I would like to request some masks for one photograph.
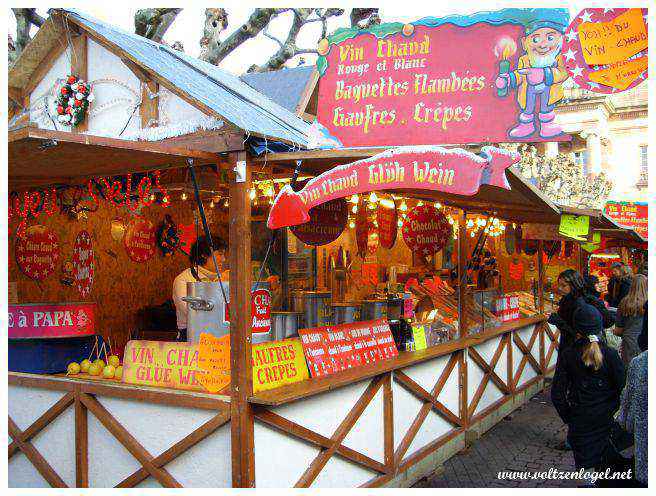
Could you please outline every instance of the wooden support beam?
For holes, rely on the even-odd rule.
[[[8,421],[8,432],[11,437],[17,444],[20,450],[32,464],[45,480],[49,483],[51,487],[63,488],[68,487],[61,478],[44,458],[29,441],[23,441],[24,434],[18,427],[13,420],[9,416]]]
[[[231,399],[231,424],[232,480],[233,487],[255,487],[254,449],[254,420],[253,411],[248,399],[252,394],[252,363],[251,294],[251,207],[248,193],[251,186],[251,168],[247,162],[244,178],[239,183],[235,174],[231,174],[229,190],[230,290]],[[245,152],[230,154],[230,163],[234,166],[243,161],[247,161],[247,156]]]
[[[383,385],[383,420],[384,442],[384,458],[388,475],[394,473],[394,433],[393,410],[392,372],[390,372],[385,375],[385,379]]]
[[[435,412],[453,425],[457,427],[462,425],[461,420],[455,415],[447,409],[445,405],[436,399],[435,396],[424,389],[415,381],[403,372],[401,371],[396,371],[394,375],[394,380],[398,383],[405,389],[423,402],[430,403]]]
[[[75,437],[76,459],[76,488],[89,488],[88,451],[88,419],[87,408],[80,400],[78,391],[75,398]]]
[[[465,305],[466,285],[467,281],[466,270],[467,253],[466,222],[467,214],[465,210],[458,211],[458,218],[457,263],[458,282],[457,291],[458,321],[459,337],[462,338],[466,337],[467,331],[465,324]]]
[[[151,80],[141,82],[141,104],[140,108],[141,128],[143,129],[159,125],[158,124],[159,118],[159,96],[151,97],[159,92],[159,84]]]
[[[183,487],[172,476],[166,469],[158,467],[153,463],[154,459],[148,452],[109,412],[97,399],[85,393],[80,393],[80,400],[84,405],[100,422],[141,464],[149,473],[154,478],[164,487]]]
[[[88,36],[84,33],[73,38],[71,44],[71,66],[70,73],[85,81],[88,81]],[[88,130],[88,113],[82,122],[74,128],[74,132],[82,133]]]
[[[538,272],[538,305],[539,311],[542,315],[544,312],[544,282],[545,270],[543,257],[544,251],[544,240],[538,240],[538,250],[537,254],[538,260],[537,264]]]

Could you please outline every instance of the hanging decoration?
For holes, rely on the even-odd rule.
[[[156,233],[154,225],[150,220],[142,218],[135,218],[130,223],[127,228],[123,239],[125,248],[131,260],[138,262],[144,262],[151,259],[154,256],[156,248]]]
[[[78,233],[75,240],[72,260],[73,268],[73,276],[77,290],[83,299],[89,295],[93,284],[94,274],[94,255],[91,235],[87,231],[83,230]]]
[[[167,190],[161,184],[160,179],[161,175],[159,170],[143,175],[138,183],[133,182],[133,175],[129,173],[125,176],[110,178],[102,177],[89,180],[87,184],[88,193],[98,207],[100,197],[107,200],[117,207],[126,206],[132,213],[157,202],[168,208],[170,201],[170,197]]]
[[[524,271],[524,265],[519,259],[515,257],[509,264],[508,269],[509,277],[513,280],[518,281],[523,279]]]
[[[371,255],[375,253],[379,244],[379,238],[376,226],[371,219],[364,199],[360,198],[355,220],[355,232],[358,251],[358,255],[364,259],[368,254]]]
[[[94,96],[91,92],[91,84],[80,79],[74,75],[69,75],[58,90],[57,105],[57,120],[62,124],[75,127],[83,122],[87,112],[90,103],[94,100]]]
[[[180,242],[178,231],[170,215],[166,214],[164,219],[158,228],[157,233],[157,243],[162,255],[166,257],[172,255],[174,251],[178,246]]]
[[[378,230],[381,248],[390,249],[394,246],[397,237],[398,223],[398,218],[396,206],[393,199],[380,199],[376,218],[378,225]]]
[[[443,249],[449,239],[452,235],[452,227],[443,211],[431,205],[422,204],[415,207],[410,211],[402,229],[404,240],[413,253],[426,257],[438,252]]]
[[[49,217],[53,215],[57,210],[57,190],[53,188],[46,190],[24,191],[22,195],[15,191],[10,192],[8,204],[8,220],[10,221],[14,218],[21,219],[16,227],[15,234],[20,238],[25,236],[28,219],[37,219],[40,215],[44,213]]]
[[[61,266],[60,283],[65,286],[72,286],[75,281],[73,273],[74,268],[72,260],[68,259],[63,262]]]
[[[504,244],[506,252],[509,256],[515,255],[515,241],[516,237],[514,225],[510,225],[506,230],[504,238]]]
[[[345,229],[348,218],[348,205],[344,198],[340,198],[317,206],[309,210],[310,219],[309,222],[296,226],[290,227],[293,234],[306,244],[314,246],[319,246],[327,244],[337,239]]]
[[[51,275],[54,271],[60,255],[59,239],[56,233],[50,229],[42,225],[35,225],[27,228],[24,237],[17,237],[15,248],[15,255],[17,263],[21,271],[28,277],[34,280],[39,281],[43,280]]]
[[[196,227],[193,223],[191,224],[178,224],[179,247],[184,254],[189,255],[193,244],[194,244],[197,238],[197,231]]]

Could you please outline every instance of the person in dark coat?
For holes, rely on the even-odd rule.
[[[612,315],[608,311],[602,301],[587,292],[586,287],[586,282],[579,272],[573,269],[568,269],[559,274],[557,282],[557,291],[562,297],[559,303],[558,311],[549,316],[548,323],[556,326],[560,330],[559,349],[560,351],[573,344],[575,334],[573,326],[573,318],[574,314],[581,306],[585,304],[593,306],[599,313],[602,320],[602,329],[599,335],[605,341],[603,329],[611,327],[614,322]]]
[[[611,265],[612,275],[608,283],[608,290],[605,296],[605,300],[611,308],[617,308],[622,300],[629,292],[632,280],[632,273],[630,267],[619,262],[615,262]]]
[[[602,456],[607,445],[613,422],[613,416],[620,404],[620,395],[624,386],[625,374],[624,365],[617,352],[599,340],[599,334],[602,330],[602,321],[598,311],[592,305],[582,304],[575,312],[573,319],[575,332],[573,345],[563,350],[557,364],[551,391],[552,401],[559,415],[568,426],[567,439],[572,448],[575,460],[576,470],[601,469]]]
[[[644,311],[642,329],[640,336],[638,338],[638,345],[642,351],[646,351],[648,344],[648,302],[645,302],[644,307]]]

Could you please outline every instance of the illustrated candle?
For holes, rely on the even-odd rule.
[[[509,58],[516,54],[517,46],[514,40],[508,37],[502,37],[495,47],[494,52],[497,58],[500,58],[499,63],[499,75],[509,74],[510,70],[510,63]],[[496,90],[499,97],[506,97],[508,94],[508,86]]]

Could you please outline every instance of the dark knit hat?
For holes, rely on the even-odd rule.
[[[573,315],[573,326],[575,331],[585,336],[594,334],[595,335],[601,334],[603,330],[603,320],[601,314],[594,306],[584,303],[579,306]]]

